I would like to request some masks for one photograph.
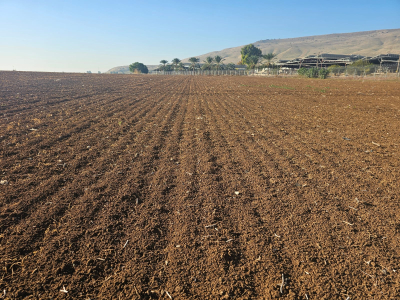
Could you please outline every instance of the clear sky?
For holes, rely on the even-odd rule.
[[[400,0],[375,1],[363,0],[310,1],[280,0],[211,0],[202,1],[146,0],[86,0],[0,0],[0,70],[7,70],[84,72],[90,70],[94,72],[100,71],[104,72],[115,66],[127,65],[136,61],[148,64],[158,64],[160,60],[165,59],[169,61],[176,57],[181,59],[231,47],[243,45],[263,39],[286,38],[325,34],[400,28]]]

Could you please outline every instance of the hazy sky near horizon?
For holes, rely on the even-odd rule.
[[[147,64],[157,64],[163,59],[170,61],[176,57],[181,59],[231,47],[243,45],[265,39],[289,38],[324,34],[400,28],[400,0],[372,1],[367,0],[335,1],[301,1],[289,0],[273,1],[251,0],[189,1],[155,0],[112,1],[102,0],[71,0],[67,1],[47,0],[0,0],[0,70],[85,72],[89,70],[105,72],[113,67],[129,64],[138,61]]]

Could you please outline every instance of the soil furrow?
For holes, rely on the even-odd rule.
[[[10,299],[49,298],[92,299],[103,298],[129,299],[290,299],[395,299],[400,294],[399,263],[399,152],[398,133],[399,129],[400,89],[396,81],[365,82],[357,80],[321,80],[218,76],[165,76],[0,72],[0,264],[0,288]],[[59,292],[64,286],[69,293]]]

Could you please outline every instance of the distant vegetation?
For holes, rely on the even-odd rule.
[[[250,65],[254,64],[255,57],[261,57],[262,55],[262,50],[256,47],[252,44],[250,44],[245,46],[241,49],[241,63],[243,64]]]
[[[129,65],[129,68],[130,72],[135,73],[143,73],[147,74],[148,72],[148,68],[142,63],[136,62]]]
[[[174,58],[171,62],[169,65],[167,60],[160,60],[160,66],[154,70],[159,71],[167,71],[165,72],[171,71],[194,70],[235,70],[235,64],[231,63],[227,64],[222,63],[225,59],[218,55],[214,57],[209,56],[204,60],[202,65],[200,65],[200,59],[196,57],[189,58],[190,66],[184,65],[179,58]]]
[[[233,63],[224,64],[223,61],[226,59],[219,55],[215,56],[216,57],[209,56],[205,58],[201,66],[199,57],[192,57],[188,59],[191,65],[184,65],[179,58],[174,58],[169,65],[167,60],[161,60],[159,67],[154,70],[159,71],[164,71],[168,72],[170,71],[193,70],[235,70],[237,66]],[[252,44],[242,47],[241,53],[242,57],[240,62],[237,63],[240,65],[247,65],[247,69],[264,68],[273,68],[277,67],[270,61],[277,55],[273,53],[268,53],[263,55],[261,50]],[[262,64],[263,60],[266,60],[266,62]]]
[[[247,65],[248,69],[262,68],[271,67],[275,67],[271,64],[271,60],[277,55],[273,53],[262,54],[262,50],[256,47],[252,44],[249,44],[241,48],[241,59],[240,63],[246,65]],[[264,58],[267,62],[265,63],[260,65],[260,64]]]
[[[200,65],[200,59],[196,57],[189,58],[190,66],[185,66],[179,58],[172,59],[171,63],[164,59],[160,61],[160,66],[154,70],[157,71],[163,71],[168,72],[172,71],[193,70],[235,70],[236,68],[234,63],[225,64],[222,62],[226,59],[218,55],[214,57],[209,56],[205,58],[202,65]],[[270,62],[277,54],[270,53],[263,55],[261,50],[252,44],[242,47],[241,55],[242,54],[241,61],[237,64],[242,65],[247,65],[248,69],[263,68],[267,67],[272,68],[276,67]],[[148,73],[147,67],[141,63],[136,62],[128,67],[131,73]],[[263,59],[267,62],[264,64],[260,64]]]
[[[328,67],[328,70],[333,74],[340,74],[342,73],[358,75],[368,75],[374,72],[378,67],[367,60],[366,60],[361,59],[356,61],[351,64],[346,66],[332,65]]]
[[[298,73],[301,77],[302,76],[310,78],[317,78],[326,79],[330,72],[328,69],[320,68],[312,67],[314,68],[303,68],[305,67],[298,69]]]
[[[190,68],[193,70],[194,70],[198,68],[199,68],[199,64],[198,64],[200,60],[198,59],[200,58],[192,57],[188,59],[190,60],[189,61],[191,64]]]
[[[376,66],[368,61],[364,60],[358,60],[353,63],[352,63],[348,69],[348,72],[354,73],[355,68],[356,69],[359,69],[360,72],[364,72],[366,74],[370,74],[374,72]]]

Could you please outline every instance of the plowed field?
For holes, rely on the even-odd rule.
[[[0,295],[7,299],[353,299],[400,299],[400,293],[400,168],[400,83],[391,81],[323,80],[238,77],[104,75],[0,72]]]

